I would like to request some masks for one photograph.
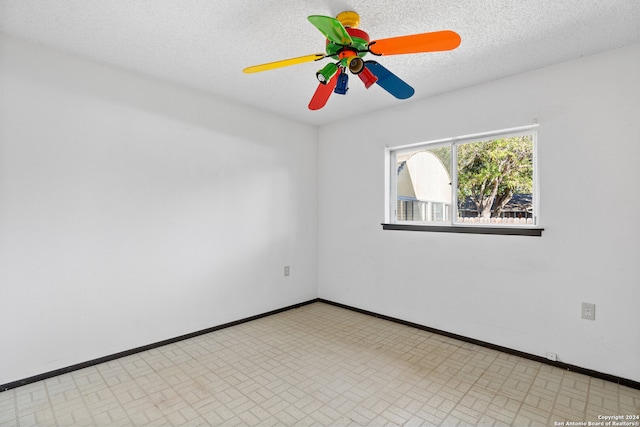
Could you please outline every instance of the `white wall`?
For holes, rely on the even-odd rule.
[[[0,347],[0,384],[20,379],[312,299],[317,297],[317,130],[189,90],[66,55],[0,35]],[[283,266],[291,265],[291,277],[284,278]]]
[[[640,382],[640,213],[640,166],[640,46],[637,45],[415,102],[346,122],[321,127],[319,145],[319,297],[544,357],[548,351],[556,353],[561,361]],[[539,120],[539,156],[541,219],[545,230],[542,237],[478,235],[381,230],[384,215],[384,147],[532,124],[533,119]],[[596,321],[580,319],[580,302],[596,303]]]
[[[640,45],[618,50],[425,100],[401,104],[396,108],[319,129],[312,128],[179,87],[82,60],[0,35],[0,343],[0,384],[305,301],[317,296],[542,356],[553,351],[564,362],[640,381],[640,265],[638,261],[640,157]],[[543,232],[542,238],[383,231],[384,147],[528,124],[538,118]],[[579,319],[580,301],[596,303],[596,322]],[[283,278],[283,265],[291,265],[291,277]]]

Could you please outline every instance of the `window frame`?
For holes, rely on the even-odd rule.
[[[385,213],[383,225],[384,230],[396,230],[485,234],[518,235],[541,236],[543,228],[541,227],[539,211],[539,174],[537,149],[538,145],[538,132],[539,124],[530,125],[428,141],[389,147],[385,147]],[[457,146],[462,144],[486,141],[492,139],[505,138],[532,134],[533,152],[533,204],[533,224],[523,224],[471,223],[458,221],[458,211],[457,188],[458,184],[457,161]],[[397,155],[402,152],[422,147],[429,149],[443,147],[451,147],[451,209],[449,222],[397,221]]]

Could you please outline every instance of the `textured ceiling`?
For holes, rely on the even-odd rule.
[[[634,0],[330,0],[0,0],[0,31],[70,53],[174,82],[273,112],[305,123],[320,125],[553,64],[640,42],[640,1]],[[313,14],[334,16],[346,9],[360,13],[361,27],[373,40],[402,35],[448,29],[458,32],[463,40],[461,46],[453,51],[381,57],[377,60],[413,86],[416,91],[413,97],[404,101],[396,100],[376,85],[367,90],[357,78],[351,80],[347,96],[333,95],[325,108],[319,111],[308,111],[307,105],[317,85],[315,73],[328,59],[255,74],[243,74],[242,69],[248,66],[324,51],[324,36],[305,19]]]

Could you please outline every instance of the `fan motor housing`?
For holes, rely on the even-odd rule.
[[[353,11],[343,11],[336,16],[336,19],[342,23],[344,27],[348,27],[359,28],[360,18],[358,13]]]
[[[346,49],[352,49],[355,51],[364,51],[362,52],[357,52],[358,57],[364,57],[366,53],[370,39],[368,34],[364,31],[357,28],[347,27],[345,29],[352,38],[353,42],[350,46],[346,46],[333,43],[327,39],[326,46],[326,51],[328,56],[333,56],[338,54],[341,50]]]

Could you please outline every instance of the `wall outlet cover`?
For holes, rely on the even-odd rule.
[[[581,311],[581,317],[584,319],[591,320],[595,320],[595,304],[584,302],[582,302]]]

